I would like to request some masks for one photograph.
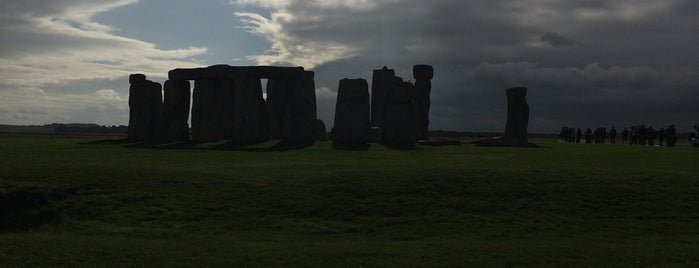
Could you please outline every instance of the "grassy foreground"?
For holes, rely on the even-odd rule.
[[[374,144],[367,151],[333,150],[328,142],[305,148],[283,148],[272,142],[242,148],[228,144],[169,145],[157,146],[125,143],[118,138],[79,136],[0,134],[0,267],[71,266],[283,266],[316,267],[535,266],[630,266],[697,267],[699,256],[699,151],[684,144],[675,148],[567,144],[546,140],[534,140],[543,148],[482,148],[471,145],[444,147],[419,147],[414,150],[393,149]]]

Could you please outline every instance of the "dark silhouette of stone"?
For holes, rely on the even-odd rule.
[[[265,141],[269,138],[267,121],[268,121],[267,109],[263,96],[260,78],[243,78],[234,80],[234,84],[232,110],[233,122],[232,131],[232,135],[225,137],[235,142],[256,142]]]
[[[162,88],[160,84],[146,79],[145,75],[141,74],[134,74],[129,77],[130,84],[129,93],[129,102],[130,112],[129,119],[128,138],[134,140],[157,140],[160,126],[159,120],[162,101]]]
[[[506,92],[507,98],[507,122],[504,136],[480,140],[475,144],[478,146],[488,146],[511,147],[535,147],[536,145],[527,141],[527,130],[529,118],[529,107],[526,101],[527,88],[524,87],[508,88]]]
[[[316,119],[315,130],[315,136],[317,141],[327,141],[328,139],[328,137],[326,127],[323,121],[319,119]]]
[[[189,80],[196,80],[192,108],[192,139],[200,141],[214,141],[220,139],[228,139],[238,142],[264,141],[270,137],[293,143],[311,143],[315,140],[316,108],[314,74],[299,67],[243,66],[214,65],[205,68],[175,69],[169,72],[170,79]],[[268,78],[267,91],[267,102],[262,96],[260,78]]]
[[[416,142],[415,120],[415,116],[413,96],[413,85],[409,82],[403,82],[400,77],[394,77],[391,86],[386,95],[384,106],[383,116],[381,128],[382,138],[382,142],[387,145],[400,146],[414,146]]]
[[[169,71],[168,75],[170,80],[189,80],[212,79],[232,80],[244,78],[258,78],[277,79],[281,80],[288,79],[296,79],[305,75],[303,67],[286,67],[264,66],[239,66],[217,65],[202,68],[180,69],[180,68]]]
[[[432,66],[426,65],[413,65],[413,77],[416,79],[414,87],[415,114],[416,126],[416,134],[418,140],[427,140],[429,135],[428,129],[429,123],[430,96],[431,88],[431,81],[434,72]]]
[[[282,129],[281,134],[283,142],[290,143],[297,143],[304,144],[313,143],[315,139],[316,102],[315,93],[314,73],[309,71],[305,71],[299,77],[289,81],[289,85],[287,85],[288,92],[285,97],[285,109],[283,115]]]
[[[392,83],[395,79],[395,73],[393,69],[389,69],[385,66],[381,69],[373,71],[372,81],[371,98],[371,126],[381,127],[384,116],[383,114],[385,109],[386,97],[391,88]]]
[[[282,132],[283,120],[285,115],[287,100],[287,96],[290,90],[288,86],[292,83],[288,80],[269,79],[267,83],[266,90],[267,96],[266,101],[268,113],[269,137],[275,139],[280,139],[282,136]]]
[[[186,80],[169,80],[164,83],[164,99],[161,111],[161,123],[163,126],[161,130],[163,132],[161,138],[165,141],[185,141],[189,140],[189,124],[188,124],[190,109],[190,83]]]
[[[222,138],[224,131],[221,125],[222,117],[220,105],[223,101],[218,95],[228,95],[221,92],[221,85],[223,80],[203,79],[195,81],[192,99],[191,131],[192,136],[192,140],[203,142],[216,141]]]
[[[358,145],[368,143],[371,128],[368,85],[365,79],[342,79],[339,83],[333,131],[333,144],[350,145]]]

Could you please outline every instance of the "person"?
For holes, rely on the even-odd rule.
[[[664,128],[660,128],[657,132],[658,136],[659,146],[663,146],[663,143],[665,139],[665,130]]]
[[[652,126],[649,126],[647,131],[647,135],[648,145],[650,146],[654,146],[654,141],[656,137],[656,132]]]
[[[610,142],[611,144],[615,144],[617,132],[615,129],[614,125],[609,132]]]
[[[592,130],[589,128],[588,127],[585,133],[585,139],[586,139],[585,143],[587,144],[592,143]]]
[[[692,145],[692,147],[696,148],[699,147],[699,125],[695,125],[694,127],[694,131],[690,134],[690,136],[689,140]]]
[[[582,132],[580,128],[577,128],[577,131],[575,137],[576,137],[575,139],[575,143],[579,144],[581,142],[582,136]]]
[[[676,130],[674,125],[670,125],[666,130],[666,134],[665,135],[668,148],[669,147],[674,147],[677,139],[677,135]]]
[[[627,127],[625,127],[621,134],[622,138],[622,144],[626,144],[628,142],[629,136],[629,132]]]

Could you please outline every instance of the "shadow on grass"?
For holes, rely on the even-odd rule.
[[[357,151],[366,151],[370,149],[371,145],[371,144],[364,143],[366,144],[341,144],[333,143],[331,147],[335,150]]]
[[[315,142],[298,143],[290,142],[280,141],[273,145],[264,145],[268,141],[246,142],[228,142],[224,143],[191,141],[171,142],[139,141],[124,139],[112,140],[98,140],[80,144],[95,145],[121,145],[128,148],[140,148],[162,150],[211,150],[234,151],[265,152],[276,152],[303,149],[312,146]],[[205,145],[207,143],[213,143],[209,146]]]
[[[420,151],[425,149],[418,147],[415,145],[410,145],[392,144],[384,144],[385,147],[390,149],[397,150],[403,150],[410,151],[408,150]]]

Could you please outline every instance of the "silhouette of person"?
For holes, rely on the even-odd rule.
[[[654,146],[654,141],[657,135],[656,131],[654,130],[652,126],[649,126],[647,131],[647,135],[648,145],[650,146]]]
[[[692,147],[696,148],[699,147],[699,125],[695,125],[694,127],[694,131],[690,134],[690,136],[689,140],[692,145]]]
[[[614,126],[613,126],[609,132],[610,142],[611,144],[615,144],[616,142],[617,131],[616,130]]]

